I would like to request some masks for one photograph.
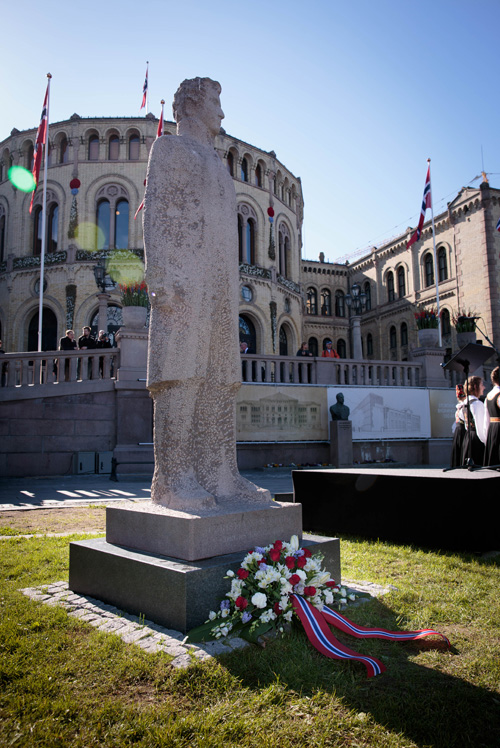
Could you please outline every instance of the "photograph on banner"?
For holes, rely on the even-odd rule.
[[[452,438],[452,428],[455,421],[455,413],[457,401],[455,389],[441,389],[429,390],[430,413],[431,419],[431,434],[433,438]]]
[[[352,440],[386,438],[429,438],[431,434],[431,426],[428,391],[424,389],[415,389],[407,387],[351,387],[328,387],[328,409],[337,402],[336,395],[341,392],[344,396],[345,405],[350,409],[349,419],[352,423]]]
[[[277,385],[245,385],[239,389],[236,408],[237,418],[237,440],[242,441],[287,441],[328,440],[327,388],[319,386],[291,386],[281,387]]]

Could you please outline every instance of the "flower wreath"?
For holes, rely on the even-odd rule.
[[[231,588],[221,603],[218,611],[211,611],[205,623],[191,630],[186,638],[186,642],[200,642],[235,635],[257,644],[259,636],[273,629],[282,634],[295,616],[303,626],[310,643],[324,655],[332,659],[355,660],[364,664],[369,678],[382,672],[387,668],[379,659],[353,651],[334,637],[329,627],[331,625],[356,638],[377,638],[395,641],[409,641],[432,635],[441,636],[449,647],[449,641],[443,634],[431,629],[398,632],[369,628],[354,623],[329,606],[335,604],[340,607],[357,598],[331,579],[330,573],[322,568],[323,555],[319,552],[313,555],[308,548],[300,548],[297,536],[292,536],[290,543],[279,540],[265,547],[257,547],[246,555],[236,573],[229,570],[225,578],[231,579]]]

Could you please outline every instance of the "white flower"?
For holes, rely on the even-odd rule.
[[[340,589],[340,593],[342,597],[346,597],[347,593],[346,589],[343,587]]]
[[[229,610],[226,608],[225,608],[221,610],[221,616],[222,618],[226,618],[229,614]]]
[[[310,571],[319,572],[321,568],[321,561],[320,559],[316,559],[313,557],[309,557],[304,567],[305,572],[306,571]]]
[[[260,617],[260,622],[265,623],[274,620],[277,618],[276,614],[271,609],[267,609]]]
[[[230,570],[228,570],[227,573],[227,577],[234,577],[235,575],[234,571]]]
[[[326,582],[330,581],[330,572],[322,572],[316,574],[313,578],[309,580],[309,584],[314,586],[318,586],[326,584]]]
[[[292,621],[293,611],[291,610],[284,613],[283,618],[288,622]]]
[[[279,604],[280,610],[285,611],[287,608],[289,604],[289,600],[288,595],[287,595],[280,597],[280,602]]]
[[[301,579],[301,580],[305,582],[307,578],[307,575],[304,570],[300,569],[299,569],[295,572]]]
[[[209,620],[212,621],[216,619],[217,617],[217,613],[213,611],[210,611],[209,614]]]
[[[297,535],[293,535],[291,538],[290,543],[290,547],[291,547],[293,551],[297,551],[299,548],[299,541]]]
[[[350,594],[349,596],[348,594],[348,599],[355,602],[356,598],[355,594]]]
[[[324,592],[323,594],[324,596],[324,600],[327,605],[332,604],[334,599],[331,591],[328,587]]]
[[[267,603],[267,598],[265,594],[263,593],[258,593],[260,592],[256,593],[252,596],[251,601],[254,606],[258,608],[265,608]]]
[[[303,595],[305,587],[305,586],[302,581],[295,586],[295,590],[296,594]]]
[[[318,596],[315,596],[311,601],[312,605],[320,611],[322,611],[324,606],[323,602],[321,600]]]

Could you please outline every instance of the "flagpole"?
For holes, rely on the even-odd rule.
[[[149,110],[149,61],[147,61],[147,77],[148,79],[146,93],[146,115],[148,114]]]
[[[439,287],[438,268],[436,247],[435,230],[432,196],[432,188],[430,174],[430,164],[431,158],[427,159],[429,171],[430,197],[430,203],[432,224],[433,244],[433,251],[434,269],[436,293],[436,299],[438,322],[439,343],[439,347],[442,347],[442,338],[441,323],[440,310]]]
[[[42,205],[42,232],[41,251],[40,274],[39,303],[38,328],[38,352],[42,352],[43,304],[44,268],[44,261],[46,245],[46,213],[47,191],[47,170],[48,162],[47,153],[49,141],[49,116],[50,94],[50,82],[52,77],[49,72],[47,75],[48,80],[47,91],[47,105],[46,128],[44,151],[44,179]]]

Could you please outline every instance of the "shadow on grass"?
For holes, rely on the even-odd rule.
[[[345,707],[371,716],[375,722],[396,734],[401,734],[422,747],[445,748],[480,747],[497,748],[500,744],[500,699],[498,695],[444,671],[453,669],[453,659],[461,653],[436,639],[403,644],[376,640],[359,640],[333,632],[341,641],[357,651],[375,656],[383,661],[388,670],[381,675],[368,680],[364,665],[327,659],[318,653],[307,640],[303,631],[296,629],[285,639],[272,642],[262,651],[250,647],[236,658],[228,657],[225,666],[249,688],[260,689],[277,682],[304,696],[317,696],[321,692],[340,699]],[[378,599],[363,606],[365,624],[367,616],[375,624],[394,630],[400,629],[394,613]],[[355,610],[350,616],[358,620]]]

